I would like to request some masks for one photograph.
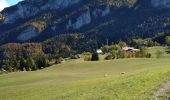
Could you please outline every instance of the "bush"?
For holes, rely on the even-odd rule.
[[[91,61],[99,61],[99,57],[98,53],[93,53],[92,56]]]
[[[61,57],[60,57],[56,60],[55,64],[60,64],[65,60]]]
[[[151,54],[149,52],[148,48],[144,47],[145,48],[141,48],[140,51],[136,52],[135,55],[136,58],[151,58]]]
[[[80,59],[80,56],[78,55],[72,55],[71,54],[70,59]]]
[[[92,57],[91,53],[90,52],[86,52],[85,54],[84,52],[84,61],[91,61]]]
[[[105,60],[111,60],[116,58],[115,54],[113,53],[114,54],[110,54],[105,57]]]
[[[147,58],[151,58],[151,53],[148,53],[146,57]]]
[[[112,60],[112,58],[113,60],[112,55],[108,55],[103,59],[108,60]]]
[[[120,50],[115,54],[117,55],[117,59],[124,58],[126,58],[126,52]]]
[[[165,41],[168,46],[170,45],[170,36],[166,36]]]

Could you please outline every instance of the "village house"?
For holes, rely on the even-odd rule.
[[[99,48],[96,52],[99,54],[103,54],[103,51],[100,49]]]
[[[121,49],[126,52],[130,51],[133,52],[137,52],[141,50],[137,49],[133,48],[135,47],[125,47]]]

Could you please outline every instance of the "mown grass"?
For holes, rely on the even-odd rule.
[[[170,75],[170,64],[169,59],[167,56],[166,58],[160,59],[150,58],[152,59],[124,59],[109,61],[90,62],[78,61],[67,62],[63,64],[53,66],[40,71],[32,72],[19,72],[1,75],[0,76],[0,100],[88,100],[86,99],[93,100],[140,100],[151,99],[156,91],[160,86]],[[124,74],[120,74],[123,72]]]

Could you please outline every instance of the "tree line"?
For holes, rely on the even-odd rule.
[[[79,58],[79,57],[75,55],[83,53],[85,62],[86,61],[98,61],[99,57],[95,50],[99,47],[100,47],[104,54],[106,54],[105,60],[117,59],[128,58],[149,58],[152,56],[149,52],[147,48],[148,47],[163,45],[156,41],[161,39],[164,40],[164,45],[170,46],[170,37],[163,34],[158,35],[153,38],[141,39],[142,38],[134,39],[130,40],[132,41],[125,42],[121,41],[116,43],[112,43],[111,45],[105,45],[99,46],[97,41],[93,40],[88,40],[90,41],[86,42],[83,41],[87,41],[83,34],[65,34],[61,36],[57,36],[52,39],[46,41],[42,43],[13,43],[7,44],[0,46],[0,70],[4,70],[12,72],[13,71],[32,71],[44,68],[52,65],[53,64],[58,64],[65,60],[62,58],[66,58],[69,57],[75,59]],[[121,49],[128,46],[132,46],[138,49],[140,50],[135,52],[131,51],[124,51]],[[158,58],[159,58],[162,53],[161,52],[157,52]],[[75,41],[73,42],[70,41]],[[87,52],[85,53],[82,52]]]

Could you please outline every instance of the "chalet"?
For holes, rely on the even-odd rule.
[[[138,49],[133,48],[135,47],[126,47],[122,48],[122,50],[128,52],[129,51],[134,52],[141,51]]]

